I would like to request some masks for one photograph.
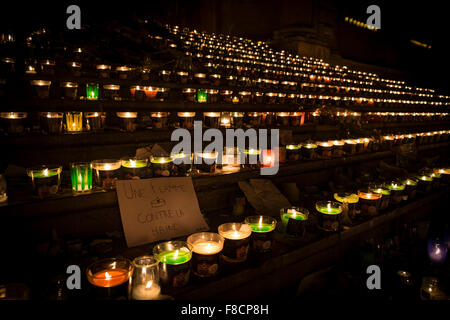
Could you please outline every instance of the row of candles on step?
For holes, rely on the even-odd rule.
[[[376,104],[392,105],[403,104],[411,106],[430,105],[442,105],[446,103],[436,101],[432,102],[428,101],[405,99],[388,99],[374,96],[364,97],[344,96],[348,94],[356,94],[360,91],[355,88],[341,87],[330,87],[331,91],[336,93],[340,92],[344,95],[338,96],[306,94],[318,91],[325,91],[325,87],[318,87],[301,84],[300,88],[303,94],[297,93],[250,91],[247,87],[254,85],[243,83],[249,79],[245,78],[238,80],[229,81],[228,85],[233,86],[237,84],[241,86],[243,90],[235,90],[207,88],[200,89],[190,88],[183,88],[181,92],[185,102],[210,103],[231,103],[286,104],[306,103],[339,104],[351,105],[355,104],[370,105]],[[109,100],[158,101],[165,101],[169,95],[170,88],[165,87],[143,86],[138,85],[122,87],[118,84],[105,84],[101,86],[97,83],[78,84],[77,82],[61,82],[59,87],[54,88],[54,96],[59,96],[66,99]],[[49,98],[50,92],[51,80],[31,80],[34,96],[41,98]],[[283,82],[279,89],[288,90],[297,90],[296,82]],[[278,90],[278,85],[274,88],[267,88],[263,86],[255,85],[262,88]],[[78,91],[79,85],[83,90]]]

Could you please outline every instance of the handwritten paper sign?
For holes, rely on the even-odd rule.
[[[167,240],[201,231],[205,231],[209,229],[201,214],[196,194],[190,177],[176,177],[172,178],[163,178],[132,180],[118,180],[116,186],[122,222],[128,247],[132,247],[160,240]]]

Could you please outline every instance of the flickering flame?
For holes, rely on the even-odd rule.
[[[332,211],[331,204],[332,203],[328,203],[327,206],[327,211],[330,212]]]
[[[179,250],[176,250],[173,257],[175,259],[177,259],[179,254]]]
[[[131,167],[135,167],[136,165],[136,161],[131,159],[130,160],[130,165]]]
[[[46,176],[48,176],[48,169],[44,169],[43,171],[43,175]]]
[[[146,285],[146,289],[149,289],[152,285],[153,281],[151,280],[152,281],[148,281]]]
[[[258,228],[259,226],[260,230],[262,227],[262,223],[263,217],[261,216],[259,220]]]
[[[107,272],[105,272],[105,279],[107,280],[111,280],[112,276]]]
[[[105,170],[111,170],[111,165],[109,164],[105,164],[104,167]]]

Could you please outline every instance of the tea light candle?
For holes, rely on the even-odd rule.
[[[177,115],[180,118],[181,122],[181,127],[187,129],[191,129],[193,128],[193,124],[196,113],[194,112],[178,112]]]
[[[131,158],[123,158],[121,159],[122,171],[122,179],[127,180],[134,179],[138,179],[145,178],[147,173],[148,161],[147,159],[141,159],[133,157]]]
[[[339,140],[334,140],[333,142],[332,140],[333,148],[333,155],[337,157],[341,157],[344,153],[344,149],[345,141]]]
[[[136,124],[137,112],[117,112],[116,114],[121,120],[121,130],[127,132],[133,132],[135,131],[137,126]]]
[[[82,64],[79,62],[73,61],[68,64],[68,65],[73,75],[73,76],[78,77],[81,75],[81,70]]]
[[[196,93],[196,89],[190,88],[183,88],[182,92],[183,94],[184,100],[187,102],[193,102],[195,101]]]
[[[305,113],[303,112],[293,112],[289,115],[291,127],[295,127],[300,126],[304,124],[305,117]]]
[[[290,125],[289,116],[291,115],[287,112],[278,112],[276,113],[277,123],[281,126],[286,127]]]
[[[88,112],[86,113],[85,114],[85,126],[87,131],[100,131],[104,129],[105,115],[105,113],[101,112]]]
[[[89,100],[97,100],[99,96],[99,85],[94,83],[90,83],[86,84],[86,98]]]
[[[340,223],[342,210],[342,205],[337,202],[329,201],[320,201],[316,203],[316,210],[320,213],[319,218],[319,227],[326,231],[339,231],[340,227]]]
[[[15,135],[22,134],[24,131],[23,119],[27,118],[27,113],[23,112],[1,112],[0,115],[0,119],[1,117],[3,124],[4,122],[4,132],[10,135]]]
[[[239,262],[243,262],[247,260],[249,245],[250,237],[252,230],[250,226],[246,224],[238,223],[226,223],[219,226],[218,231],[221,236],[225,238],[223,252],[223,259],[228,262],[234,263]]]
[[[72,191],[75,193],[81,193],[90,192],[92,189],[92,163],[82,162],[77,163],[70,163],[70,172],[72,187]]]
[[[367,216],[374,216],[378,214],[378,212],[381,202],[382,194],[380,193],[375,193],[372,191],[363,189],[358,192],[358,195],[360,199],[360,207],[362,215]]]
[[[203,112],[204,118],[205,126],[211,128],[217,128],[219,127],[220,113],[221,112],[205,112],[204,114]]]
[[[94,171],[95,181],[97,186],[103,189],[114,189],[117,181],[120,177],[121,160],[111,159],[104,159],[102,160],[96,160],[92,162],[93,167]]]
[[[163,70],[159,71],[159,76],[161,81],[165,82],[169,82],[170,80],[170,79],[172,72],[169,70]]]
[[[83,113],[81,112],[67,112],[65,113],[66,125],[66,131],[69,133],[78,133],[83,131]]]
[[[173,288],[182,287],[188,283],[192,256],[192,246],[182,241],[169,241],[156,245],[153,249],[154,258],[159,262],[160,280],[163,288],[169,290]]]
[[[349,140],[345,140],[344,151],[349,154],[355,154],[356,152],[356,150],[357,140],[351,139],[347,139]]]
[[[441,169],[436,169],[436,170],[441,176],[442,181],[447,184],[449,184],[450,182],[450,168],[439,168]]]
[[[62,170],[62,166],[49,166],[46,165],[38,167],[32,168],[27,169],[27,174],[31,179],[33,187],[34,192],[38,197],[43,198],[54,195],[59,191],[61,182],[60,175]]]
[[[168,117],[169,113],[167,112],[157,112],[151,114],[152,124],[152,129],[166,129],[168,125]]]
[[[92,285],[91,289],[95,299],[105,299],[109,300],[122,299],[127,299],[128,283],[132,270],[132,266],[129,260],[122,258],[110,258],[108,259],[103,259],[93,263],[88,267],[86,273],[88,281]]]
[[[306,224],[309,216],[309,212],[306,208],[292,207],[287,208],[280,209],[280,213],[282,225],[282,230],[287,234],[293,236],[304,236],[306,232]]]
[[[194,78],[197,83],[200,84],[207,84],[206,74],[202,73],[196,73],[195,75],[194,73]]]
[[[118,73],[120,79],[127,79],[128,77],[129,72],[133,70],[133,69],[125,65],[126,66],[119,66],[116,68],[116,72]]]
[[[166,177],[171,176],[173,169],[173,165],[172,161],[173,161],[171,157],[161,156],[152,156],[151,159],[151,165],[153,173],[153,176],[158,177]]]
[[[49,96],[49,91],[51,83],[51,81],[43,80],[31,80],[30,82],[34,89],[35,93],[36,96],[40,98],[48,98]]]
[[[77,93],[78,83],[74,82],[62,82],[60,86],[64,88],[64,97],[67,98],[72,99],[76,99],[77,97]]]
[[[251,239],[252,250],[256,253],[261,253],[270,252],[272,249],[273,234],[276,227],[276,221],[274,218],[267,216],[250,216],[245,218],[245,224],[248,224],[252,230]]]
[[[100,78],[109,78],[110,74],[111,66],[109,65],[104,64],[100,64],[96,66],[96,69]]]
[[[220,93],[221,99],[223,103],[232,103],[232,91],[228,90],[221,90]],[[238,100],[238,98],[236,99]],[[236,101],[238,102],[240,101]]]
[[[195,233],[187,238],[187,243],[191,245],[193,254],[192,257],[192,267],[194,275],[201,277],[212,277],[217,275],[219,268],[219,259],[224,243],[224,238],[220,235],[216,233],[206,232],[202,232],[200,233]]]
[[[53,75],[55,71],[55,66],[56,64],[54,60],[47,59],[41,61],[41,68],[43,73],[49,75]]]

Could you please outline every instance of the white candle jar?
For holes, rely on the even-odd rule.
[[[160,299],[160,295],[161,289],[159,282],[159,270],[158,261],[154,257],[150,256],[141,256],[136,258],[132,261],[133,269],[129,282],[129,286],[128,295],[129,300],[156,300]]]

